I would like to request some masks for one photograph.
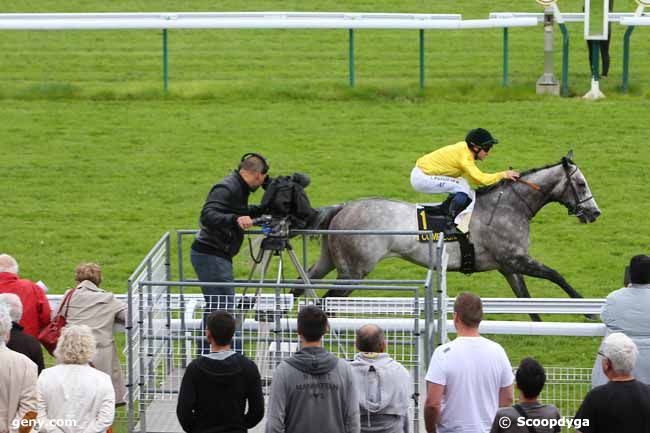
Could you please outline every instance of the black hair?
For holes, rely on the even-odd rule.
[[[208,315],[207,322],[207,328],[212,336],[212,337],[217,345],[222,346],[230,345],[232,343],[232,339],[235,332],[235,320],[232,314],[224,310],[215,310]]]
[[[297,319],[297,332],[308,342],[312,342],[319,341],[328,329],[328,319],[326,313],[318,307],[314,305],[309,305],[300,309]]]
[[[515,375],[517,386],[526,398],[535,398],[541,393],[546,381],[546,375],[543,366],[533,358],[527,357],[520,362]]]
[[[629,268],[630,283],[634,284],[650,284],[650,256],[646,255],[637,255],[631,258]]]
[[[356,346],[359,351],[364,352],[372,352],[376,353],[381,351],[381,346],[384,342],[384,334],[382,329],[378,326],[373,324],[365,325],[359,328],[356,333]]]

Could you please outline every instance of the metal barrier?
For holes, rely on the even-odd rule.
[[[288,288],[303,288],[307,286],[295,280],[265,282],[206,283],[185,278],[180,260],[179,271],[183,278],[173,282],[170,273],[170,236],[167,232],[156,244],[129,279],[127,337],[128,432],[181,432],[175,413],[176,401],[184,369],[197,354],[204,339],[202,319],[205,302],[203,295],[187,291],[203,286],[261,287],[274,293],[238,294],[233,298],[210,300],[231,305],[239,324],[234,346],[256,362],[263,378],[264,391],[267,396],[275,367],[297,350],[296,313],[301,306],[316,302],[330,315],[331,332],[324,339],[325,347],[340,358],[349,360],[355,355],[354,337],[357,327],[369,322],[379,324],[385,331],[389,353],[411,372],[414,399],[411,403],[410,412],[414,432],[424,431],[420,407],[426,393],[422,392],[424,370],[436,345],[445,341],[447,329],[453,333],[453,323],[447,320],[447,309],[454,300],[446,298],[446,277],[444,265],[428,270],[426,279],[393,281],[383,280],[360,281],[354,290],[397,290],[406,295],[399,298],[327,298],[318,300],[294,297],[282,292]],[[590,369],[548,367],[548,382],[542,397],[543,401],[556,404],[564,415],[573,415],[590,385]],[[564,314],[599,311],[602,300],[583,300],[537,299],[507,300],[486,298],[485,302],[486,312],[502,313],[545,312]],[[563,325],[591,326],[595,324],[570,324],[484,321],[481,333],[499,332],[550,335],[564,334]],[[315,288],[351,288],[349,284],[341,285],[335,280],[320,280],[311,285]],[[444,263],[444,245],[441,238],[436,247],[436,263]],[[193,231],[179,231],[179,258],[182,259],[183,236]],[[590,335],[591,329],[575,335]],[[421,299],[423,284],[426,291]],[[258,427],[251,432],[263,431]]]
[[[419,30],[419,69],[420,87],[424,87],[424,29],[450,30],[521,27],[538,25],[533,18],[517,17],[476,20],[462,20],[460,14],[418,14],[362,13],[272,12],[190,13],[164,12],[160,13],[109,13],[39,14],[0,14],[0,30],[91,30],[124,29],[162,29],[163,61],[163,75],[164,91],[168,90],[169,78],[168,29],[347,29],[349,40],[349,85],[355,87],[354,36],[354,29],[406,29]]]

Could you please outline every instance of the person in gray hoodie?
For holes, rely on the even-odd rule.
[[[270,433],[360,433],[359,402],[351,366],[346,362],[337,358],[322,347],[322,337],[328,330],[327,315],[318,307],[311,305],[302,308],[298,314],[297,329],[302,348],[278,366],[273,374],[265,432]]]
[[[406,368],[385,353],[386,347],[383,330],[379,326],[372,324],[367,324],[358,329],[356,335],[356,346],[359,352],[351,363],[356,384],[359,390],[359,398],[362,433],[409,433],[408,409],[413,380]]]

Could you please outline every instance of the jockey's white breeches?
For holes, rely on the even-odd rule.
[[[462,192],[468,195],[472,200],[468,207],[465,209],[456,217],[455,222],[458,223],[464,215],[471,214],[474,206],[475,198],[475,192],[464,178],[460,177],[456,178],[447,176],[437,175],[427,175],[419,167],[414,167],[411,173],[410,180],[411,184],[415,191],[430,194],[455,193]]]

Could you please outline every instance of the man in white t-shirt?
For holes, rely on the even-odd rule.
[[[428,433],[488,433],[495,415],[499,407],[511,406],[513,399],[513,375],[511,365],[503,348],[497,343],[480,336],[478,328],[483,315],[481,299],[476,295],[466,292],[458,295],[455,302],[453,320],[458,335],[456,339],[437,348],[432,357],[426,377],[427,385],[427,399],[425,405],[425,424]]]

